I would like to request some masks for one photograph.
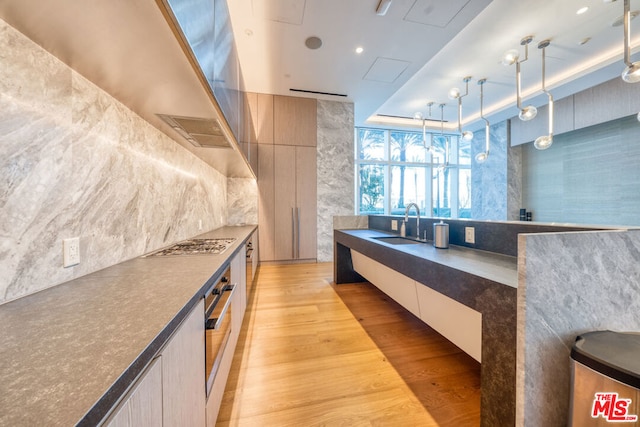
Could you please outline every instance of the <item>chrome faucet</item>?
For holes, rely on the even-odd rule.
[[[420,215],[420,211],[418,205],[415,203],[410,203],[406,206],[405,215],[405,224],[408,220],[408,217],[409,211],[412,206],[415,207],[416,211],[417,218],[416,221],[416,233],[417,239],[420,239],[419,227]]]

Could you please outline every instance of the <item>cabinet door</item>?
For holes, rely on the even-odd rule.
[[[294,221],[296,214],[296,154],[295,147],[275,145],[274,173],[275,193],[274,205],[275,215],[275,231],[274,235],[275,241],[275,260],[289,260],[295,258],[294,245]]]
[[[303,98],[284,96],[274,96],[274,144],[290,145],[317,146],[317,103],[316,99],[310,98]]]
[[[150,365],[136,383],[129,394],[116,411],[105,424],[108,427],[153,427],[162,425],[162,373],[161,358],[157,357]]]
[[[267,94],[257,94],[257,109],[256,132],[257,142],[261,144],[274,144],[274,99],[273,95]]]
[[[315,147],[296,147],[296,206],[299,211],[297,243],[297,258],[302,259],[313,259],[317,258],[317,173],[316,171],[317,155]]]
[[[245,310],[246,310],[247,292],[246,246],[244,244],[231,261],[231,283],[239,288],[235,290],[235,294],[239,294],[240,298],[236,299],[242,304],[238,306],[233,305],[232,329],[232,333],[239,332],[242,322]]]
[[[242,94],[244,98],[243,107],[243,122],[244,124],[241,142],[248,143],[256,143],[257,115],[257,93],[246,92]]]
[[[204,322],[204,303],[202,299],[195,307],[179,327],[162,352],[163,414],[163,427],[201,426],[205,426],[205,404],[206,398],[205,373]]]
[[[262,244],[261,250],[259,255],[261,261],[270,261],[275,260],[275,204],[274,159],[274,146],[270,145],[258,144],[258,181],[259,203],[258,213],[259,219],[259,238]]]

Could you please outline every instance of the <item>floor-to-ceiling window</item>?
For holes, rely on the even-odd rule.
[[[356,176],[356,212],[360,214],[404,214],[407,204],[416,203],[420,208],[421,214],[428,216],[462,218],[470,217],[471,201],[471,176],[470,143],[462,140],[456,135],[433,133],[425,133],[402,130],[390,130],[367,128],[356,128],[355,136],[356,140],[355,172]]]

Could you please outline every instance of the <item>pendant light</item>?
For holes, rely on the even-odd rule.
[[[438,165],[437,172],[442,171],[448,166],[449,158],[449,138],[444,136],[444,108],[447,104],[441,103],[439,106],[441,110],[441,136],[445,138],[444,156],[442,164]]]
[[[484,117],[483,112],[483,86],[485,82],[486,84],[486,79],[482,79],[478,81],[478,85],[480,85],[480,116],[485,122],[485,151],[477,154],[475,157],[476,163],[484,163],[487,159],[489,155],[490,145],[490,124],[488,120]]]
[[[548,134],[538,137],[534,142],[535,149],[544,150],[550,147],[553,142],[553,106],[554,108],[553,98],[550,92],[546,90],[545,81],[545,48],[550,45],[550,40],[544,40],[538,44],[538,48],[542,50],[542,91],[547,94],[549,102],[548,107],[549,116],[548,119]]]
[[[430,134],[430,143],[428,147],[426,144],[426,120],[423,120],[423,144],[429,153],[435,153],[435,148],[433,144],[433,133]],[[432,107],[434,104],[434,102],[427,103],[429,118],[430,119],[431,119],[432,113]]]
[[[458,99],[458,131],[461,135],[462,139],[466,141],[469,141],[473,139],[473,132],[469,131],[463,132],[461,127],[462,115],[462,98],[468,95],[468,83],[471,79],[471,76],[466,76],[463,80],[466,86],[465,93],[461,94],[459,88],[452,88],[449,92],[449,99]]]
[[[631,62],[630,29],[630,21],[631,17],[630,6],[630,0],[624,0],[624,14],[623,18],[624,26],[624,61],[627,67],[624,70],[621,75],[622,78],[625,82],[632,83],[640,82],[640,61]]]
[[[528,121],[534,118],[537,114],[537,109],[532,104],[523,108],[521,100],[521,69],[520,64],[528,59],[528,46],[533,39],[533,36],[527,36],[521,39],[520,43],[525,49],[525,58],[519,61],[519,54],[518,50],[513,49],[506,52],[502,60],[503,65],[509,66],[515,63],[516,65],[516,95],[517,107],[519,110],[519,118],[523,121]]]

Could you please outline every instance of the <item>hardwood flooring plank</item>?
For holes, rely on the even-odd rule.
[[[331,286],[332,264],[261,265],[257,283],[250,298],[218,420],[217,426],[479,426],[479,364],[372,286],[363,284]]]

